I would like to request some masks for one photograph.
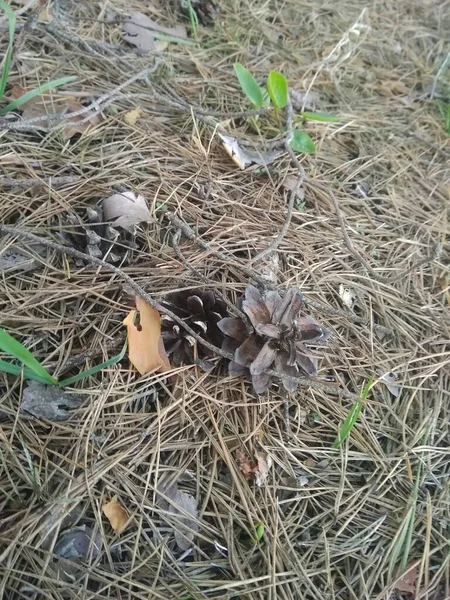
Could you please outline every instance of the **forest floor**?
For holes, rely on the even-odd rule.
[[[209,1],[192,2],[199,24],[174,1],[110,0],[91,2],[12,2],[17,18],[11,70],[1,108],[25,91],[61,77],[76,77],[43,97],[47,112],[68,113],[43,121],[34,102],[0,117],[1,223],[40,236],[42,245],[4,231],[0,238],[0,326],[23,343],[56,378],[73,376],[121,352],[126,333],[123,321],[135,302],[126,275],[158,301],[177,289],[210,289],[235,305],[253,275],[276,276],[280,292],[293,285],[305,295],[312,315],[332,332],[328,342],[315,350],[320,358],[318,376],[287,395],[275,381],[267,393],[256,395],[247,379],[228,376],[226,361],[216,357],[209,373],[196,364],[140,376],[126,357],[68,387],[84,401],[60,421],[24,411],[25,378],[0,372],[0,595],[5,599],[156,599],[361,600],[450,598],[450,428],[449,254],[450,130],[448,45],[449,15],[442,0],[387,2],[296,0],[224,0],[217,11]],[[232,70],[235,61],[245,65],[262,85],[271,70],[281,71],[305,108],[338,116],[339,122],[301,122],[316,145],[317,153],[296,155],[305,174],[288,223],[289,191],[300,170],[283,147],[277,160],[240,169],[226,152],[218,133],[256,144],[261,157],[268,139],[283,131],[283,113],[252,118],[238,113],[251,109]],[[68,245],[67,233],[82,225],[81,247],[89,232],[89,208],[124,190],[144,196],[153,220],[137,225],[132,249],[117,241],[118,273],[100,264],[85,263],[44,244],[46,240]],[[124,23],[136,10],[178,34],[186,27],[189,38],[182,43],[123,33]],[[362,410],[343,441],[338,436],[362,397]],[[103,510],[113,500],[124,527],[107,518]],[[192,506],[177,511],[167,490],[174,490]],[[1,18],[2,49],[8,45],[8,20]],[[255,259],[270,243],[279,245],[275,254]],[[173,215],[187,226],[180,232]]]

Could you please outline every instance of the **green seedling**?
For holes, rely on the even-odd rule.
[[[256,109],[266,108],[272,104],[275,109],[275,113],[278,119],[279,111],[285,108],[289,102],[289,88],[288,83],[284,75],[277,71],[272,71],[268,74],[267,81],[267,90],[261,87],[249,70],[239,63],[234,63],[234,70],[243,92]],[[293,151],[304,154],[316,152],[316,147],[312,139],[304,130],[294,129],[293,136],[290,144]],[[322,122],[339,122],[339,117],[327,113],[313,112],[305,111],[294,117],[294,125],[296,126],[306,120],[310,120]],[[259,135],[261,131],[259,116],[248,118],[249,123]]]
[[[0,110],[0,115],[3,115],[15,110],[27,102],[40,95],[50,90],[61,86],[73,81],[78,78],[75,76],[69,76],[53,80],[34,89],[27,92],[18,98],[14,100],[6,106]]]
[[[8,46],[5,53],[2,66],[2,73],[0,79],[0,98],[3,97],[6,87],[9,75],[14,44],[14,40],[16,21],[16,17],[14,12],[9,5],[8,5],[2,0],[0,0],[0,9],[5,12],[8,20],[8,29],[9,37]]]
[[[350,412],[339,431],[336,439],[333,445],[333,449],[338,449],[347,438],[355,425],[363,407],[374,381],[374,375],[367,382],[361,392],[361,399],[354,404]]]
[[[99,364],[72,377],[59,381],[49,374],[46,370],[25,346],[14,338],[4,330],[0,328],[0,349],[15,359],[22,363],[23,367],[4,360],[0,360],[0,371],[19,376],[23,375],[24,379],[32,379],[48,385],[57,385],[60,387],[66,387],[94,374],[120,361],[125,355],[127,345],[126,341],[119,354]]]

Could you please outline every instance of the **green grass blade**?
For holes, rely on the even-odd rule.
[[[18,108],[25,103],[34,98],[54,88],[64,85],[77,79],[77,76],[68,76],[53,80],[34,89],[27,92],[18,98],[11,102],[5,107],[0,110],[0,115],[3,115],[14,110]]]
[[[2,73],[0,79],[0,98],[3,97],[6,87],[9,75],[13,50],[16,21],[16,16],[14,10],[2,0],[0,0],[0,8],[5,12],[8,19],[9,40],[8,47],[4,56]]]
[[[261,108],[263,105],[263,92],[252,74],[240,63],[235,63],[233,66],[235,73],[243,92],[256,108]]]
[[[339,431],[336,439],[333,445],[333,449],[338,449],[349,435],[359,416],[369,393],[375,378],[372,376],[367,382],[361,392],[361,399],[354,404],[350,412]]]
[[[90,369],[84,371],[72,377],[63,380],[59,382],[59,386],[64,387],[71,385],[85,378],[95,374],[102,370],[111,366],[119,361],[124,357],[127,347],[127,343],[126,341],[120,353],[117,355],[100,364],[96,365]]]
[[[310,120],[322,122],[338,122],[341,120],[340,117],[330,114],[326,113],[314,112],[300,112],[300,116],[305,119]]]
[[[32,371],[46,381],[46,383],[53,384],[57,384],[56,379],[51,376],[46,370],[37,360],[28,349],[24,347],[21,343],[14,338],[3,329],[0,329],[0,349],[21,362]]]
[[[48,384],[48,379],[41,377],[29,369],[21,367],[20,366],[0,359],[0,372],[10,373],[11,375],[20,376],[23,374],[24,379],[32,379],[38,381],[42,383]]]
[[[187,0],[189,16],[192,33],[195,40],[199,39],[198,38],[199,20],[197,14],[193,8],[191,0]]]

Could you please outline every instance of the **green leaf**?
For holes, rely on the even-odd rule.
[[[263,105],[263,92],[252,74],[240,63],[235,63],[233,67],[239,82],[244,93],[256,108],[261,108]]]
[[[10,103],[5,107],[0,110],[0,115],[3,115],[18,108],[19,107],[30,100],[54,88],[64,85],[77,79],[77,76],[68,76],[62,78],[53,80],[34,89],[27,92],[21,96]]]
[[[294,130],[293,137],[291,141],[291,147],[295,152],[304,153],[316,153],[316,147],[313,141],[310,137],[305,131],[301,130]]]
[[[5,12],[8,19],[9,42],[4,56],[2,68],[3,68],[0,80],[0,98],[3,97],[6,87],[9,75],[12,56],[14,41],[16,18],[15,12],[2,0],[0,0],[0,8]]]
[[[268,76],[267,81],[267,89],[272,102],[276,108],[281,109],[287,105],[288,101],[288,87],[286,79],[280,72],[275,71],[271,71]]]
[[[59,381],[59,387],[65,387],[71,385],[85,378],[95,374],[102,370],[111,366],[115,364],[123,358],[125,354],[127,347],[127,342],[125,342],[124,346],[119,354],[99,364],[72,377]]]
[[[324,122],[338,122],[341,120],[340,117],[330,114],[326,113],[308,112],[301,112],[300,114],[302,118],[309,120]]]
[[[9,334],[4,329],[0,329],[0,349],[21,362],[37,375],[44,379],[46,383],[53,384],[57,384],[57,380],[50,375],[31,353],[27,348]]]

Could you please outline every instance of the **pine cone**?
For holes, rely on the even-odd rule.
[[[173,312],[182,319],[199,335],[217,347],[221,347],[224,337],[217,324],[227,313],[225,305],[210,291],[188,290],[169,295],[163,303]],[[178,366],[183,363],[194,363],[194,355],[193,348],[195,344],[195,339],[176,323],[164,315],[161,320],[162,330],[162,337],[166,352],[174,364]],[[201,345],[197,345],[199,359],[210,356],[207,349]]]
[[[114,263],[125,260],[127,251],[136,247],[133,237],[130,233],[124,230],[120,230],[113,227],[103,221],[103,212],[101,208],[96,206],[91,206],[86,208],[86,217],[84,222],[79,216],[74,213],[69,213],[67,217],[67,224],[70,229],[66,232],[57,234],[64,243],[72,245],[75,248],[95,258],[104,258],[108,262]],[[84,264],[82,260],[76,258],[75,262],[78,267]]]
[[[272,377],[264,372],[272,367],[280,374],[284,388],[290,392],[296,391],[298,383],[282,376],[297,377],[303,372],[310,376],[315,376],[317,369],[314,360],[309,357],[305,343],[320,340],[326,340],[331,333],[309,316],[299,314],[303,305],[301,291],[291,287],[282,298],[277,291],[269,291],[263,297],[255,286],[248,285],[245,292],[245,298],[242,304],[243,310],[250,320],[254,330],[249,331],[244,321],[238,318],[227,317],[218,322],[217,326],[226,336],[222,349],[234,352],[234,360],[229,363],[229,375],[238,376],[250,372],[254,389],[259,395],[269,388]]]

